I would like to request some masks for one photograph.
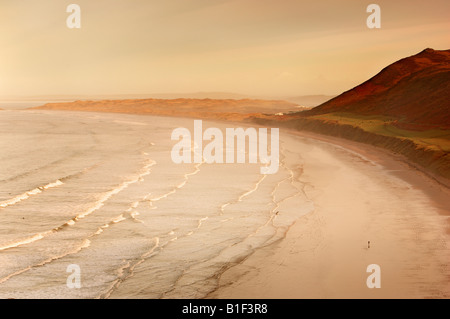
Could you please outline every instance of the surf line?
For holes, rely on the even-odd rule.
[[[0,202],[0,208],[6,208],[6,207],[14,205],[24,200],[25,200],[34,195],[40,194],[41,193],[45,190],[63,185],[64,183],[59,180],[55,180],[57,181],[36,188],[32,190],[28,191],[13,198],[2,202]]]
[[[248,141],[248,159],[249,163],[254,164],[258,162],[258,157],[260,163],[266,164],[260,168],[261,174],[274,174],[278,171],[279,165],[279,128],[270,128],[270,155],[268,151],[268,128],[259,128],[258,132],[255,128],[226,128],[225,137],[220,129],[212,127],[208,128],[203,132],[203,125],[202,120],[194,120],[194,143],[200,151],[194,153],[194,163],[202,163],[203,159],[207,163],[245,163],[246,159],[247,139]],[[171,136],[171,141],[179,140],[173,147],[171,153],[172,161],[177,164],[184,163],[192,163],[192,156],[191,133],[189,129],[180,127],[173,130]],[[206,145],[203,149],[203,141],[211,141]],[[224,144],[225,146],[225,155],[224,152]]]
[[[151,170],[151,167],[155,165],[156,161],[152,160],[148,160],[146,165],[142,168],[141,172],[132,179],[123,182],[118,186],[111,190],[103,194],[99,200],[95,202],[93,206],[69,220],[63,224],[52,229],[47,231],[36,234],[26,238],[4,244],[2,245],[0,242],[0,251],[6,250],[12,248],[16,248],[21,246],[30,244],[42,239],[63,229],[67,226],[72,226],[81,219],[85,218],[103,207],[105,203],[112,197],[125,189],[130,185],[141,181],[145,176],[150,174]]]

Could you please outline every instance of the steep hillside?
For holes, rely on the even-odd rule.
[[[440,128],[450,128],[450,50],[439,51],[431,49],[426,49],[416,55],[402,59],[388,66],[372,78],[352,89],[320,105],[307,113],[307,115],[314,115],[332,113],[346,113],[358,115],[377,115],[391,118],[398,121],[398,126],[413,129]]]

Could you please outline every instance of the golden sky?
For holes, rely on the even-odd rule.
[[[54,0],[26,1],[0,0],[0,96],[116,94],[182,93],[216,91],[268,96],[293,96],[311,94],[337,94],[349,89],[371,77],[387,65],[401,58],[415,54],[428,47],[441,50],[450,48],[450,1],[388,0],[379,1],[349,0],[342,1],[332,0],[307,1],[275,0],[75,0],[68,1]],[[81,6],[81,29],[68,29],[66,8],[71,2]],[[368,29],[366,8],[371,2],[381,6],[381,29]]]

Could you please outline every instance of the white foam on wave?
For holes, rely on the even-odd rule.
[[[57,181],[36,188],[19,195],[16,196],[8,200],[1,202],[0,203],[0,208],[3,208],[14,205],[35,195],[42,193],[43,190],[45,190],[63,185],[64,183],[59,180],[55,180]]]
[[[260,185],[264,180],[267,176],[268,175],[263,175],[255,184],[253,188],[239,196],[237,200],[228,202],[224,203],[226,204],[221,205],[220,211],[220,215],[223,215],[227,206],[240,202],[246,197],[258,190],[258,189]],[[230,220],[232,219],[227,219],[227,221]]]
[[[47,189],[63,185],[64,183],[59,180],[58,180],[54,182],[46,185],[42,187],[44,188],[42,189]]]
[[[108,192],[104,193],[98,201],[91,207],[85,211],[79,214],[75,217],[66,222],[61,226],[56,227],[46,232],[39,233],[29,237],[3,245],[0,244],[0,251],[25,245],[35,242],[44,238],[49,235],[58,231],[64,226],[72,226],[79,220],[84,218],[88,216],[105,205],[103,204],[113,196],[119,193],[130,185],[139,182],[140,178],[150,174],[152,166],[157,163],[151,159],[143,168],[139,174],[134,178],[128,181],[124,182],[114,189]],[[60,180],[46,185],[41,188],[45,187],[49,188],[58,186],[63,184]]]
[[[197,228],[200,228],[201,227],[203,222],[207,220],[209,218],[207,215],[206,217],[199,219]]]
[[[149,175],[151,171],[151,167],[157,163],[150,159],[149,163],[144,166],[143,169],[139,175],[132,179],[124,182],[114,189],[103,194],[97,202],[91,207],[84,212],[77,215],[74,219],[75,221],[86,217],[93,213],[95,211],[103,207],[105,202],[115,195],[119,193],[125,189],[129,186],[135,183],[142,181],[145,176]]]
[[[117,223],[126,219],[123,215],[122,213],[121,215],[120,215],[112,220],[113,223]]]
[[[259,186],[264,180],[267,176],[268,175],[263,175],[261,179],[256,182],[254,188],[248,191],[241,195],[238,199],[238,201],[242,201],[242,199],[248,196],[257,190],[258,190]]]
[[[134,211],[130,213],[130,214],[133,219],[137,219],[137,215],[138,216],[141,214],[137,211]]]
[[[69,255],[75,254],[82,250],[82,249],[86,248],[90,246],[91,242],[89,239],[84,239],[81,245],[73,250],[67,253],[61,254],[63,255],[55,256],[51,257],[37,264],[28,266],[28,267],[22,269],[8,275],[6,277],[0,278],[0,284],[1,284],[7,281],[13,277],[19,275],[28,271],[36,267],[40,267]]]
[[[117,270],[117,277],[112,283],[107,290],[96,297],[96,299],[105,298],[109,298],[111,295],[123,281],[132,276],[133,276],[133,272],[136,267],[142,263],[153,254],[160,245],[160,238],[155,236],[152,240],[154,244],[149,250],[140,256],[139,260],[132,264],[130,261],[128,262]]]
[[[157,207],[153,205],[153,203],[162,199],[166,198],[171,195],[175,193],[179,189],[180,189],[186,185],[189,179],[189,176],[192,176],[200,172],[200,166],[205,163],[204,162],[199,163],[194,166],[195,167],[194,171],[184,174],[184,180],[177,185],[171,190],[168,192],[157,197],[151,198],[147,200],[150,201],[150,206],[152,206],[152,209],[156,209]],[[150,197],[150,195],[147,196]]]
[[[5,249],[15,248],[24,245],[32,243],[41,239],[45,237],[49,232],[45,232],[47,233],[42,233],[36,234],[32,236],[12,242],[0,246],[0,251],[7,250]]]
[[[40,267],[67,256],[75,254],[79,252],[83,249],[87,248],[91,246],[91,239],[96,236],[100,235],[105,229],[109,228],[111,224],[114,224],[127,219],[123,217],[123,214],[122,214],[112,219],[107,223],[99,227],[97,231],[82,241],[81,245],[70,251],[62,254],[58,256],[51,257],[37,264],[29,266],[25,268],[15,272],[3,278],[0,278],[0,284],[8,280],[13,277],[21,274],[35,267]],[[21,240],[11,244],[0,247],[0,251],[3,250],[16,247],[34,242],[43,238],[47,235],[56,231],[54,230],[44,233],[35,235],[26,239]]]

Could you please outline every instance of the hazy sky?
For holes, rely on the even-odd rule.
[[[0,0],[0,97],[13,95],[110,94],[183,93],[205,91],[216,91],[263,95],[337,94],[349,89],[374,75],[384,67],[400,58],[418,53],[425,48],[450,49],[450,1],[418,0],[374,1],[354,0],[339,1],[333,0],[304,1],[276,0],[80,0],[46,0],[32,1]],[[81,6],[81,29],[68,29],[66,8],[71,2]],[[381,6],[381,29],[368,29],[366,8],[372,2]]]

